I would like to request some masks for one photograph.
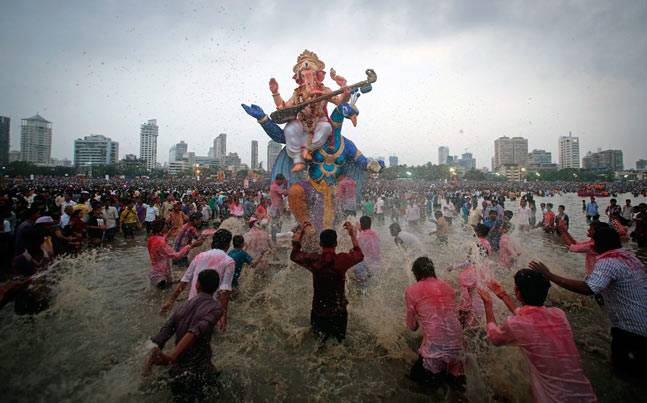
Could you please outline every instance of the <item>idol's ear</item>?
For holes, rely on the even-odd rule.
[[[326,72],[322,70],[321,70],[316,72],[316,80],[319,82],[323,82],[324,78],[325,80]]]

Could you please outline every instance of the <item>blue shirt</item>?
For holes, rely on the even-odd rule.
[[[242,272],[243,265],[246,263],[251,265],[253,259],[248,253],[241,249],[233,249],[227,253],[233,259],[235,263],[235,269],[232,282],[232,287],[237,289],[238,285],[238,281],[240,276]]]
[[[594,216],[599,214],[598,211],[598,206],[596,202],[591,202],[587,204],[586,211],[586,215],[589,216]]]

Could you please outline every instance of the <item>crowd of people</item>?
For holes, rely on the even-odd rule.
[[[396,246],[414,258],[411,270],[417,282],[402,290],[406,308],[405,326],[423,333],[418,357],[409,374],[412,380],[435,387],[444,386],[460,391],[465,386],[465,332],[480,328],[493,345],[517,345],[528,361],[534,398],[538,401],[596,401],[596,395],[583,370],[568,318],[562,309],[544,306],[551,283],[578,294],[594,296],[608,314],[611,337],[611,364],[617,376],[630,380],[645,374],[642,368],[647,358],[647,270],[644,263],[623,247],[623,242],[634,242],[640,247],[647,245],[647,205],[627,199],[622,207],[614,197],[602,211],[594,197],[583,201],[581,218],[589,223],[588,240],[576,241],[569,232],[571,219],[562,205],[534,201],[537,196],[547,197],[577,190],[572,183],[535,182],[433,183],[392,180],[369,180],[359,198],[340,181],[337,217],[360,216],[343,223],[353,248],[348,253],[338,253],[338,233],[332,228],[316,234],[308,221],[284,233],[289,214],[286,179],[279,175],[274,180],[209,182],[192,179],[154,180],[38,178],[32,181],[10,180],[0,192],[1,243],[0,307],[15,300],[16,313],[30,313],[46,307],[29,289],[59,256],[76,254],[89,247],[131,244],[144,235],[151,264],[148,276],[152,287],[173,289],[160,310],[166,316],[186,289],[188,301],[176,309],[153,340],[155,344],[148,365],[171,365],[172,389],[176,398],[200,398],[201,385],[211,383],[218,375],[211,362],[211,337],[216,326],[223,332],[227,327],[227,309],[246,267],[268,266],[267,257],[275,254],[285,233],[292,237],[291,261],[312,273],[313,295],[310,322],[312,330],[325,343],[327,339],[345,340],[348,320],[346,288],[347,273],[362,287],[368,287],[383,269],[380,238],[373,225],[387,226]],[[549,269],[543,262],[535,261],[522,268],[519,264],[522,248],[511,235],[513,230],[523,233],[539,228],[573,252],[586,254],[583,278],[567,278]],[[447,280],[438,277],[427,239],[446,246],[453,226],[474,236],[466,259],[452,267],[458,274],[458,293]],[[644,194],[647,184],[638,182],[610,184],[611,192]],[[514,299],[497,280],[497,267],[513,270]],[[497,322],[493,308],[492,293],[512,312],[505,320]],[[320,248],[306,251],[303,238],[316,236]],[[176,342],[173,352],[164,352],[165,343],[174,335]],[[172,269],[185,270],[179,282],[174,282]],[[246,231],[235,230],[230,222],[243,224]]]

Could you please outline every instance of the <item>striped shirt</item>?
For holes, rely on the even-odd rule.
[[[642,336],[647,336],[647,272],[644,267],[630,267],[627,259],[615,257],[602,257],[595,263],[592,273],[585,280],[590,289],[595,293],[600,293],[603,297],[611,327],[615,327]]]

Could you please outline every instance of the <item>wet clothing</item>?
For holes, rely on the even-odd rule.
[[[220,280],[218,291],[232,291],[232,285],[233,277],[235,270],[235,261],[223,251],[219,249],[211,249],[197,255],[192,261],[181,280],[181,282],[190,283],[189,299],[193,298],[198,294],[196,286],[199,273],[204,270],[214,270],[218,272]]]
[[[177,251],[189,244],[194,240],[198,238],[198,232],[194,226],[190,223],[185,223],[181,228],[175,239],[174,248]]]
[[[355,247],[348,253],[335,253],[334,248],[323,248],[321,253],[310,253],[302,252],[300,242],[294,241],[290,259],[301,266],[312,272],[314,293],[312,304],[312,311],[321,316],[329,316],[346,311],[347,300],[345,294],[345,274],[348,269],[364,259],[364,255],[359,247]]]
[[[588,276],[592,271],[598,255],[593,248],[595,242],[591,239],[588,240],[574,243],[569,246],[569,251],[577,253],[585,253],[585,272]]]
[[[424,253],[424,247],[422,243],[419,238],[415,235],[411,233],[403,231],[400,231],[395,238],[396,244],[400,245],[409,252],[412,257],[418,257]]]
[[[459,275],[460,297],[460,304],[458,308],[461,315],[461,320],[464,327],[477,327],[482,323],[481,321],[484,316],[484,304],[477,290],[478,286],[476,268],[474,265],[468,265]]]
[[[211,361],[212,353],[210,342],[214,328],[223,313],[220,303],[208,294],[201,292],[178,308],[174,312],[160,330],[158,334],[151,339],[162,350],[167,341],[175,334],[176,345],[188,331],[196,337],[193,343],[177,360],[171,367],[170,372],[171,376],[177,376],[187,371],[197,373],[213,368]]]
[[[371,229],[359,231],[357,238],[358,244],[364,256],[364,261],[355,266],[355,274],[358,280],[364,280],[371,276],[377,274],[381,267],[381,260],[380,241],[377,232]]]
[[[611,326],[647,338],[647,269],[634,255],[624,249],[616,249],[604,253],[598,256],[592,272],[585,280],[590,289],[595,293],[604,296],[604,307],[607,312]]]
[[[177,251],[175,251],[167,242],[166,237],[159,235],[153,235],[147,239],[147,247],[151,263],[151,270],[149,273],[149,277],[151,284],[157,286],[164,280],[169,286],[172,281],[170,259],[178,259],[188,254],[191,248],[190,244]]]
[[[501,237],[499,245],[499,264],[504,267],[508,268],[512,268],[516,263],[518,257],[520,253],[520,249],[518,245],[514,239],[508,234],[504,233]]]
[[[573,339],[571,328],[564,312],[558,308],[539,307],[526,305],[515,310],[515,315],[509,316],[499,327],[494,323],[487,323],[487,335],[491,342],[497,346],[510,344],[519,346],[529,365],[533,395],[536,402],[596,402],[596,397],[591,385],[586,377],[582,367],[579,353]]]
[[[419,355],[423,358],[423,364],[424,368],[434,374],[443,373],[458,377],[464,375],[463,358],[463,330],[460,324],[458,316],[454,289],[443,281],[434,277],[428,277],[409,286],[405,291],[406,325],[411,331],[422,327],[423,339],[418,351]]]
[[[252,265],[253,258],[245,251],[241,249],[233,249],[228,252],[228,256],[234,260],[235,264],[235,269],[232,281],[232,288],[238,288],[238,283],[244,264]]]

